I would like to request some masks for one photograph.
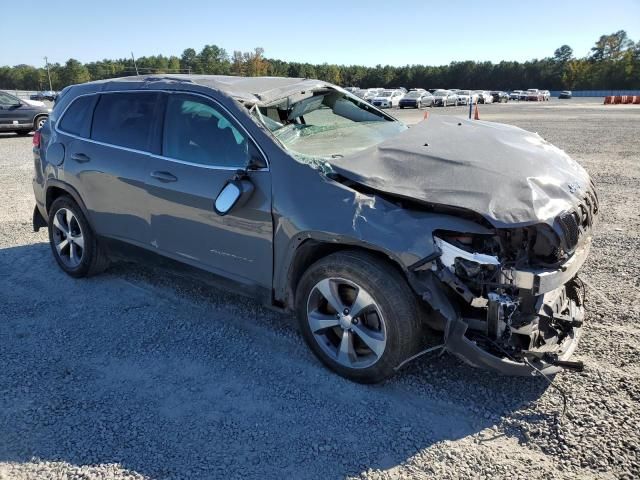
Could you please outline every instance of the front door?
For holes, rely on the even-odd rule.
[[[152,244],[160,253],[239,281],[249,282],[271,289],[272,273],[271,173],[266,168],[249,172],[249,176],[255,187],[253,194],[249,201],[222,217],[214,212],[214,201],[226,182],[234,176],[237,170],[245,168],[251,155],[259,153],[246,132],[235,119],[213,100],[194,94],[172,93],[168,95],[163,129],[162,154],[149,159],[147,186],[150,198],[148,206],[150,212]]]
[[[21,102],[18,98],[4,92],[0,92],[0,131],[6,130],[10,130],[19,126],[23,128],[32,124],[33,118],[33,109],[28,105]]]

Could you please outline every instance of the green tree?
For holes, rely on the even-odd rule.
[[[633,42],[628,37],[627,33],[623,29],[608,35],[602,35],[591,50],[591,59],[596,61],[611,60],[617,60],[622,56],[623,51],[633,46]]]
[[[87,67],[77,60],[72,58],[66,62],[60,73],[60,80],[63,86],[88,82],[91,80]]]
[[[554,55],[554,61],[565,64],[573,58],[573,49],[569,46],[565,44],[555,50]]]

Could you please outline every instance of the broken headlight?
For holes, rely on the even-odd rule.
[[[482,252],[492,252],[498,249],[492,236],[465,236],[459,235],[448,235],[434,236],[434,240],[441,253],[440,260],[443,266],[448,269],[459,278],[466,282],[468,286],[478,294],[482,294],[482,288],[485,283],[495,281],[500,268],[500,261],[497,255]],[[478,252],[474,249],[483,249]]]

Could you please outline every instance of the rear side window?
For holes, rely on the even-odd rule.
[[[235,123],[226,113],[215,107],[209,102],[202,98],[183,94],[171,94],[168,99],[164,124],[163,147],[163,155],[170,158],[208,166],[242,168],[246,167],[249,158],[248,141],[245,135],[237,128]]]
[[[124,147],[140,150],[148,150],[149,140],[154,119],[154,111],[159,97],[157,93],[136,93],[123,93],[101,94],[94,112],[91,136],[93,140]]]
[[[59,127],[63,132],[83,137],[88,137],[91,123],[91,116],[95,99],[94,95],[80,97],[74,100],[70,106],[67,109],[59,123]]]

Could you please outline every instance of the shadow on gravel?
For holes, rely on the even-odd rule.
[[[122,263],[101,276],[79,281],[66,276],[56,267],[46,243],[0,249],[0,462],[58,461],[77,466],[118,464],[124,469],[154,478],[339,478],[359,475],[369,469],[390,469],[439,441],[460,439],[491,426],[541,395],[547,386],[539,379],[507,378],[469,368],[449,356],[420,360],[383,386],[356,385],[328,372],[309,354],[290,317],[269,311],[251,301],[166,272]]]

